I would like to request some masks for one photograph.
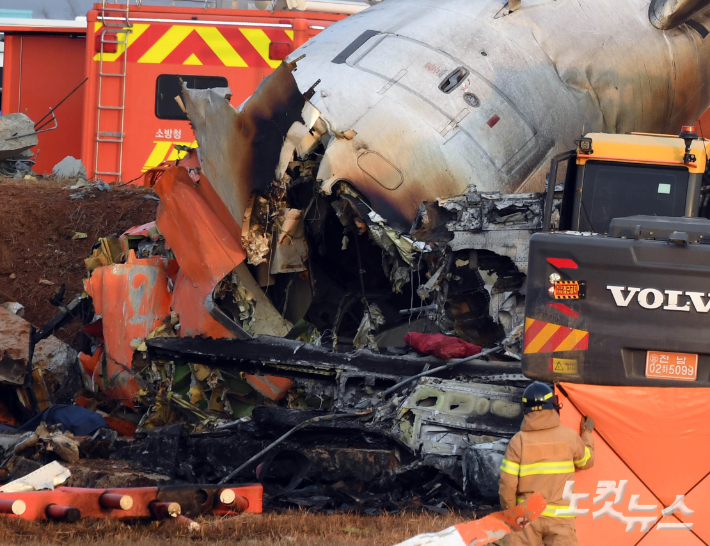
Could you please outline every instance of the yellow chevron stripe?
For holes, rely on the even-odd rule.
[[[198,144],[196,140],[191,142],[154,141],[155,145],[149,157],[144,164],[142,171],[144,172],[155,167],[164,161],[174,161],[182,158],[179,151],[173,146],[178,145],[182,145],[197,148]]]
[[[138,61],[138,63],[161,63],[195,28],[191,26],[181,25],[173,25],[164,35],[159,38],[156,42]]]
[[[524,350],[525,353],[535,353],[539,351],[561,326],[553,324],[548,323],[537,335]]]
[[[240,30],[247,39],[271,68],[276,68],[283,62],[279,60],[271,60],[269,57],[269,45],[271,41],[262,29],[254,28],[240,28]]]
[[[154,43],[137,62],[145,64],[158,64],[163,62],[167,57],[193,30],[197,32],[226,67],[247,67],[249,66],[216,27],[200,27],[185,25],[172,25],[169,30]],[[269,46],[271,41],[262,29],[254,28],[243,28],[239,30],[271,68],[277,68],[282,61],[269,59]],[[128,34],[127,43],[127,48],[134,42],[147,30],[150,25],[136,23]],[[123,44],[119,44],[116,53],[104,53],[104,61],[111,62],[120,58],[126,48]],[[193,53],[184,64],[202,64]],[[286,30],[287,36],[293,41],[294,35],[292,30]],[[120,33],[117,40],[126,40],[126,33]],[[97,22],[95,27],[97,34],[103,24]],[[93,58],[97,61],[101,59],[98,52]]]
[[[215,26],[196,28],[197,32],[222,62],[229,67],[247,67],[247,64]],[[268,53],[268,44],[267,46],[267,55]]]
[[[131,46],[149,27],[149,24],[141,24],[135,23],[128,34],[127,43],[126,45],[122,44],[118,44],[116,53],[104,53],[103,58],[104,62],[112,62],[117,60],[122,55],[126,48]],[[121,41],[126,40],[126,32],[117,34],[117,40]],[[95,25],[97,35],[103,24],[97,22]],[[95,61],[99,61],[101,58],[101,53],[97,53],[93,56]]]
[[[525,321],[525,331],[527,331],[529,327],[530,327],[535,323],[535,319],[530,318],[526,318]]]
[[[564,341],[553,350],[553,352],[564,351],[572,350],[577,344],[580,341],[587,335],[587,332],[575,329],[566,337]]]
[[[163,161],[170,150],[173,142],[167,141],[154,141],[155,146],[146,162],[142,170],[146,171],[155,167]]]
[[[184,155],[181,156],[179,151],[174,147],[173,147],[169,155],[165,160],[168,161],[173,161],[184,158]],[[198,144],[196,140],[192,142],[173,142],[174,145],[179,145],[188,146],[192,148],[197,148]],[[183,154],[186,152],[182,152]]]
[[[193,52],[183,63],[185,65],[203,65],[203,64],[199,59]]]

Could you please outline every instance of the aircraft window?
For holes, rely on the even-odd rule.
[[[445,93],[450,93],[460,85],[465,79],[468,76],[469,72],[466,68],[462,67],[458,67],[453,71],[443,80],[439,86],[440,90]]]
[[[163,74],[158,76],[156,84],[155,114],[158,119],[179,120],[188,120],[187,116],[182,110],[175,99],[175,97],[180,96],[182,91],[180,79],[185,83],[189,89],[200,89],[221,88],[228,87],[228,82],[226,78],[218,76],[183,75],[167,74]]]

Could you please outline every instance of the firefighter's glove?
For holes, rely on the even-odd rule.
[[[595,427],[594,422],[592,418],[588,416],[584,416],[582,419],[581,424],[581,430],[584,431],[584,430],[593,431]]]

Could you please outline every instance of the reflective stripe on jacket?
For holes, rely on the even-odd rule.
[[[593,438],[591,432],[585,430],[581,437],[570,429],[560,425],[559,414],[554,410],[542,410],[526,414],[521,429],[510,441],[500,469],[499,495],[503,509],[507,509],[524,500],[535,491],[541,493],[549,505],[542,516],[556,517],[555,510],[569,508],[569,502],[564,500],[562,496],[566,482],[574,479],[574,471],[592,467],[594,462]]]

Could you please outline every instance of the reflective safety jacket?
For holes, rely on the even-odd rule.
[[[592,467],[594,462],[594,446],[592,432],[584,430],[581,437],[574,431],[561,425],[557,410],[540,410],[525,415],[520,431],[510,440],[500,471],[499,492],[501,505],[504,510],[512,507],[524,500],[534,492],[540,492],[547,503],[547,508],[542,515],[553,517],[574,517],[572,516],[556,516],[555,510],[569,508],[569,502],[562,498],[566,482],[574,480],[575,470],[582,470]]]

